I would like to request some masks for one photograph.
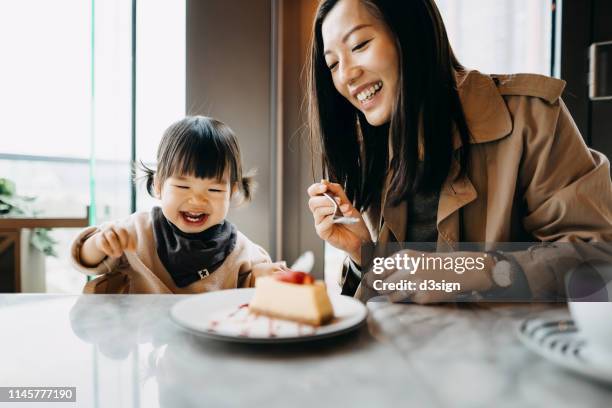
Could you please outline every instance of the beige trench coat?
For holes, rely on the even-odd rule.
[[[486,75],[476,71],[470,71],[458,77],[458,88],[472,141],[470,153],[471,166],[468,174],[458,179],[459,164],[454,160],[449,176],[441,189],[437,213],[438,247],[453,248],[460,242],[494,242],[612,241],[612,186],[608,159],[602,154],[587,147],[560,96],[565,86],[564,81],[534,74],[500,75]],[[375,242],[403,242],[408,221],[406,202],[394,207],[383,204],[382,210],[373,208],[364,216]],[[562,290],[563,285],[550,267],[550,260],[532,250],[513,254],[524,271],[533,297],[543,297]],[[459,137],[455,134],[455,148],[462,146]]]

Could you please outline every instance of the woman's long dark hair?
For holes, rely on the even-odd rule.
[[[364,115],[340,94],[334,87],[330,70],[325,63],[321,29],[324,19],[339,0],[321,0],[314,22],[307,68],[309,129],[313,152],[321,150],[323,176],[343,185],[350,200],[361,211],[367,210],[379,197],[390,171],[390,204],[395,206],[415,192],[437,192],[448,177],[453,156],[453,130],[457,128],[463,146],[457,154],[462,175],[468,166],[469,133],[457,90],[455,74],[464,70],[452,51],[441,16],[433,0],[360,0],[376,16],[386,22],[396,39],[399,58],[399,80],[394,111],[388,124],[376,127],[369,125]],[[423,173],[417,178],[416,170],[419,156],[419,117],[422,121],[422,145]],[[389,160],[389,136],[393,150],[393,158]]]

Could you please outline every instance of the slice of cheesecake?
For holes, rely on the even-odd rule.
[[[315,281],[308,273],[292,271],[284,271],[271,276],[257,278],[255,285],[255,294],[249,304],[249,311],[256,314],[318,326],[330,322],[333,317],[333,309],[323,281]]]

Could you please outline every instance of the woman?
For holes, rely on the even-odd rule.
[[[314,21],[309,64],[309,119],[314,151],[320,151],[324,175],[334,182],[313,183],[308,190],[310,207],[318,236],[350,255],[344,272],[343,293],[354,293],[361,277],[361,249],[364,244],[399,242],[437,242],[439,249],[457,248],[459,242],[610,241],[612,237],[612,193],[608,160],[601,154],[587,148],[560,96],[565,82],[537,75],[490,76],[465,69],[453,55],[441,17],[433,0],[322,0]],[[497,293],[521,287],[534,298],[551,298],[563,292],[562,271],[549,249],[507,252],[460,252],[452,256],[483,259],[483,267],[478,274],[419,269],[408,273],[420,281],[449,279],[461,283],[460,293]],[[398,300],[407,296],[420,303],[452,299],[459,293],[413,289],[398,291],[380,290]],[[358,222],[351,225],[333,224],[334,205],[322,193],[335,195],[344,215],[357,218]],[[405,271],[383,274],[384,281],[396,282],[407,276]],[[418,257],[422,253],[408,250],[407,255]]]

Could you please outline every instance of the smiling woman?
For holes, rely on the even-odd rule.
[[[313,23],[312,41],[307,69],[309,77],[308,98],[310,133],[314,151],[321,152],[322,174],[329,179],[308,187],[309,203],[317,234],[331,245],[346,252],[350,261],[344,265],[343,293],[364,295],[363,286],[370,282],[362,272],[361,245],[401,242],[436,242],[438,248],[455,250],[460,242],[474,242],[490,248],[499,242],[612,241],[612,188],[607,157],[586,146],[560,96],[565,82],[535,74],[488,75],[465,68],[455,57],[441,17],[434,0],[322,0]],[[531,251],[517,251],[507,255],[495,252],[481,273],[460,275],[461,292],[514,293],[521,300],[554,298],[563,293],[563,269],[534,264]],[[408,295],[415,301],[426,302],[455,299],[444,292],[435,294],[417,289]],[[335,206],[323,194],[335,195],[343,216],[359,219],[352,225],[334,224]],[[417,273],[423,281],[443,276],[421,268]],[[485,255],[481,252],[454,253],[476,258]],[[402,278],[402,270],[387,277],[396,281]]]

